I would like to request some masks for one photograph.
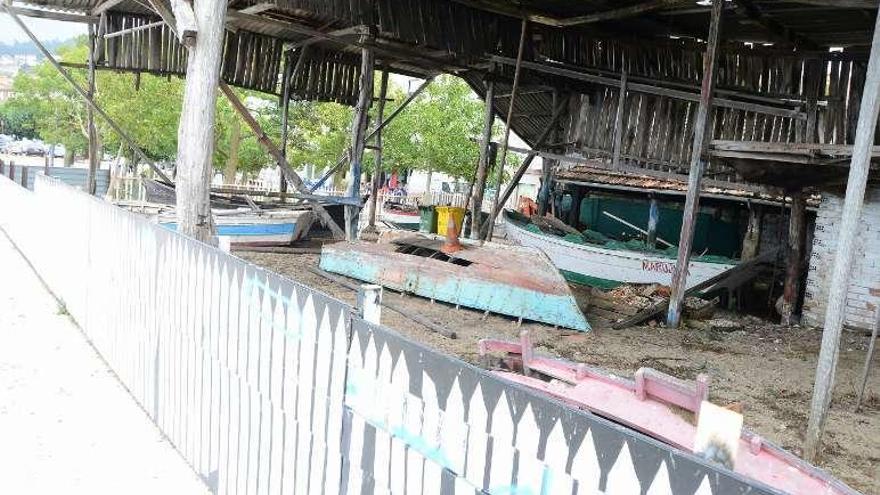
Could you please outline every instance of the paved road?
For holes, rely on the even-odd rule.
[[[208,494],[206,487],[119,383],[73,323],[58,311],[58,305],[0,230],[0,493],[17,494]]]

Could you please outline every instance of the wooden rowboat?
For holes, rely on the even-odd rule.
[[[676,259],[656,254],[631,250],[615,249],[595,245],[570,242],[561,237],[543,233],[537,233],[527,229],[527,224],[510,212],[504,211],[504,221],[508,237],[517,244],[537,249],[546,254],[567,280],[576,283],[609,289],[622,284],[656,284],[670,285],[672,276],[676,263]],[[695,260],[690,262],[686,286],[689,288],[724,272],[736,265],[731,263],[713,262]]]
[[[215,213],[214,220],[218,236],[228,237],[233,245],[265,246],[286,245],[298,240],[304,239],[308,234],[314,219],[312,212],[308,210],[279,210],[254,213],[248,210],[240,210],[233,212]],[[171,230],[177,230],[176,217],[172,214],[163,214],[158,217],[158,223],[162,226]]]
[[[380,220],[390,225],[399,229],[415,231],[419,230],[420,220],[420,215],[417,207],[391,201],[386,201],[382,206],[380,216]]]
[[[581,331],[590,331],[590,326],[581,312],[565,281],[543,253],[533,249],[488,243],[481,245],[461,240],[461,251],[445,254],[442,238],[433,235],[407,234],[389,242],[371,243],[363,242],[323,245],[320,265],[322,269],[392,289],[448,303],[527,320],[541,322]]]

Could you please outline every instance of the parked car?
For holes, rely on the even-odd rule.
[[[54,149],[53,156],[56,158],[63,158],[66,152],[66,147],[62,144],[56,144],[55,146],[54,144]]]

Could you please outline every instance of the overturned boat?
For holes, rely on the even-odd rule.
[[[535,249],[487,243],[479,244],[463,241],[456,250],[447,249],[448,243],[438,236],[419,234],[406,234],[385,242],[373,243],[361,242],[326,245],[322,248],[320,265],[322,269],[392,289],[456,305],[582,331],[590,331],[590,326],[581,312],[566,282],[545,255]]]
[[[506,379],[544,393],[569,404],[643,433],[671,446],[700,456],[784,493],[801,494],[858,495],[856,491],[827,473],[777,446],[745,428],[733,429],[730,441],[720,451],[712,448],[701,450],[705,434],[699,427],[727,428],[710,415],[703,426],[700,415],[719,407],[708,402],[709,392],[709,376],[704,374],[698,375],[695,383],[687,382],[650,368],[640,368],[632,381],[586,365],[536,355],[528,332],[524,330],[519,343],[487,339],[479,341],[479,352],[486,365],[491,356],[501,357],[501,366],[493,372]]]
[[[632,249],[627,245],[607,239],[591,239],[578,232],[564,235],[555,235],[540,228],[524,215],[509,210],[504,212],[504,222],[508,237],[517,244],[538,249],[546,254],[567,280],[576,283],[604,289],[610,289],[623,284],[653,284],[670,285],[677,259],[670,254],[656,250]],[[689,265],[687,284],[688,289],[733,268],[735,262],[725,258],[706,256],[700,257],[694,256]]]

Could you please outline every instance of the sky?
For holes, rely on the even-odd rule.
[[[34,33],[40,41],[46,41],[60,39],[68,39],[75,36],[86,33],[86,25],[81,23],[66,22],[43,19],[20,17],[23,21]],[[30,39],[27,36],[15,22],[8,16],[4,14],[0,14],[0,43],[9,43],[17,41],[25,41]]]

